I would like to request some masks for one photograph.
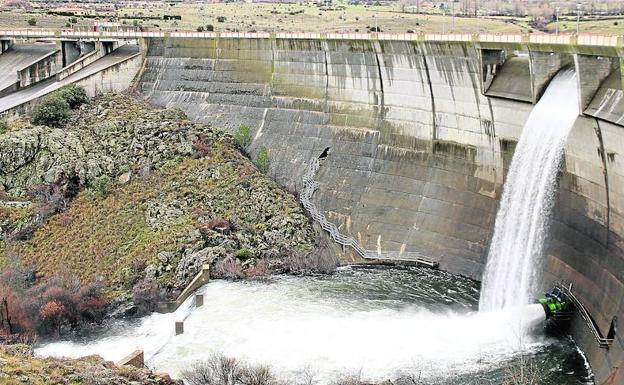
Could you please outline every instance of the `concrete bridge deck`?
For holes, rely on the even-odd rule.
[[[39,83],[31,87],[16,92],[0,99],[0,113],[11,109],[45,95],[65,85],[70,84],[87,77],[126,60],[139,52],[139,47],[135,45],[124,45],[107,55],[67,77],[59,81],[53,78]]]

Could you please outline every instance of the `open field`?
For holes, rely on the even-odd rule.
[[[619,18],[610,18],[602,20],[594,20],[580,21],[579,26],[579,31],[589,33],[604,33],[624,35],[624,16]],[[571,33],[576,32],[576,19],[572,17],[570,18],[562,18],[559,22],[559,31],[562,32]],[[548,23],[548,30],[554,32],[556,29],[556,22]]]
[[[501,20],[492,20],[455,17],[453,29],[453,18],[439,15],[404,13],[397,8],[378,6],[351,5],[339,10],[322,10],[312,5],[237,4],[216,4],[196,8],[188,7],[180,10],[183,17],[183,23],[190,22],[192,26],[211,24],[216,30],[235,29],[242,31],[256,30],[261,31],[366,32],[369,28],[377,26],[384,32],[404,33],[409,30],[416,31],[447,32],[453,30],[460,32],[476,32],[480,29],[501,32],[511,32],[520,31],[519,27]],[[217,16],[225,16],[226,20],[222,23],[217,22]]]
[[[217,31],[233,31],[248,32],[252,31],[329,32],[366,32],[377,26],[384,32],[396,33],[415,32],[450,32],[471,33],[482,32],[511,33],[537,31],[530,25],[531,17],[484,16],[478,17],[448,16],[452,11],[437,8],[423,9],[424,13],[405,12],[400,4],[380,6],[350,5],[345,2],[337,2],[332,8],[322,7],[312,4],[225,3],[215,4],[191,4],[145,3],[142,8],[130,7],[107,11],[78,8],[61,8],[54,11],[75,12],[76,17],[49,14],[47,8],[30,11],[4,9],[0,14],[0,28],[26,28],[31,27],[88,29],[97,21],[116,21],[128,28],[142,28],[146,30],[192,30],[213,28]],[[580,19],[580,32],[624,34],[624,16],[595,20]],[[572,15],[560,18],[559,27],[560,32],[576,32],[576,20]],[[164,20],[163,16],[177,16],[181,20]],[[551,33],[555,31],[555,23],[545,25]],[[37,21],[34,27],[28,24],[30,17]]]
[[[322,9],[312,4],[272,4],[224,3],[222,4],[177,4],[173,6],[166,4],[155,4],[148,8],[123,8],[116,11],[97,13],[101,21],[117,20],[122,24],[129,26],[137,25],[149,30],[195,30],[199,27],[213,26],[216,31],[256,31],[365,32],[376,25],[384,32],[404,33],[410,30],[416,32],[476,32],[480,31],[499,32],[518,32],[531,30],[524,20],[508,18],[482,17],[454,17],[433,13],[421,14],[402,12],[398,4],[394,6],[374,6],[338,4],[331,9]],[[36,27],[49,28],[89,28],[97,19],[95,15],[85,16],[76,16],[76,24],[70,24],[71,17],[47,14],[43,9],[28,12],[23,10],[5,10],[0,13],[0,28],[29,28],[28,19],[35,17]],[[181,16],[182,20],[163,20],[163,15],[172,15]],[[219,16],[226,17],[222,23],[218,21]]]

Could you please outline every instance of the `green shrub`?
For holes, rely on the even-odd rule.
[[[247,125],[241,124],[235,133],[234,138],[235,145],[240,149],[243,150],[251,143],[251,133],[250,129]]]
[[[266,147],[262,146],[260,149],[256,158],[256,165],[261,172],[266,174],[267,173],[269,169],[270,161],[268,153]]]
[[[198,28],[197,26],[197,32],[202,32],[204,31],[204,27],[203,26],[199,26]]]
[[[32,17],[28,19],[27,22],[29,26],[35,26],[37,22],[37,20],[33,17]]]
[[[254,256],[253,252],[250,250],[246,248],[242,248],[242,249],[237,250],[234,255],[237,259],[246,259],[253,258]]]
[[[70,106],[66,100],[60,96],[52,94],[44,98],[42,102],[34,109],[31,119],[32,123],[36,125],[46,125],[52,127],[61,127],[65,125],[70,117],[71,111]]]
[[[0,120],[0,134],[3,134],[8,131],[8,124],[6,120]]]
[[[103,197],[107,195],[110,189],[111,181],[110,177],[106,175],[102,175],[98,177],[91,183],[91,190],[101,197]]]
[[[65,100],[69,104],[70,108],[74,109],[87,102],[88,102],[88,97],[86,92],[84,88],[78,85],[72,84],[63,87],[53,93],[59,96]]]

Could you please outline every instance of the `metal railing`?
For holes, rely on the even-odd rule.
[[[612,344],[614,340],[613,338],[605,338],[599,329],[598,326],[585,307],[580,300],[576,297],[572,291],[572,284],[568,284],[564,282],[559,282],[555,284],[570,300],[574,305],[575,308],[579,313],[586,324],[591,333],[595,338],[599,344],[600,347],[608,349]]]
[[[0,37],[9,38],[69,38],[100,39],[105,38],[122,39],[158,37],[224,38],[238,38],[261,39],[273,38],[280,39],[314,39],[337,40],[395,40],[402,41],[455,41],[493,43],[525,43],[540,44],[600,46],[615,47],[624,45],[624,35],[592,34],[588,33],[572,34],[561,34],[533,33],[529,34],[513,33],[417,33],[320,33],[298,32],[280,32],[276,33],[262,32],[206,32],[184,31],[84,31],[39,29],[34,29],[22,29],[0,30]]]
[[[303,176],[303,190],[300,195],[300,200],[305,208],[316,222],[326,231],[327,231],[334,241],[340,245],[350,247],[364,259],[375,260],[404,261],[414,262],[418,264],[434,268],[438,267],[438,263],[418,252],[379,252],[364,249],[353,237],[342,234],[334,223],[329,222],[312,201],[312,196],[319,185],[314,179],[321,163],[320,159],[314,158],[310,163],[307,171]]]

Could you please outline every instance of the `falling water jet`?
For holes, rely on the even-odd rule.
[[[513,308],[530,303],[537,277],[539,273],[544,240],[547,234],[549,218],[554,199],[557,173],[563,154],[566,139],[579,113],[576,74],[573,70],[564,70],[555,76],[541,99],[533,109],[524,127],[513,157],[504,187],[484,275],[480,303],[480,311],[489,311]]]

